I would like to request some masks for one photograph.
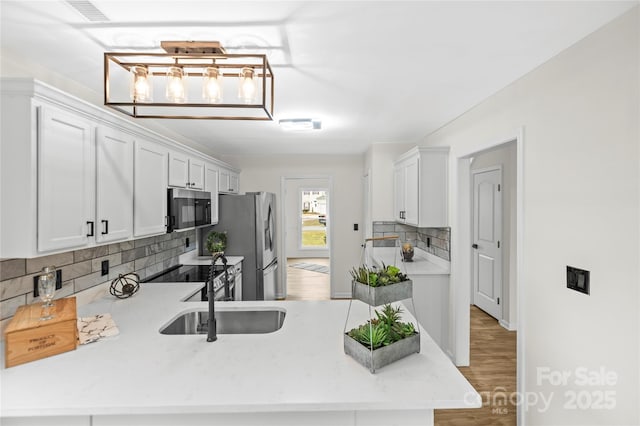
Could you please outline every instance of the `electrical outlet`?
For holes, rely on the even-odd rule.
[[[103,276],[108,275],[109,271],[109,260],[103,260],[101,264],[101,275]]]
[[[353,224],[353,229],[354,231],[358,231],[359,227],[357,223],[355,224]]]
[[[55,285],[56,290],[60,290],[62,287],[62,270],[57,268],[56,273],[56,287]],[[38,284],[38,279],[40,275],[37,275],[33,277],[34,289],[33,295],[35,298],[39,297]]]
[[[590,293],[590,273],[588,270],[584,270],[574,267],[568,266],[566,267],[567,281],[567,288],[589,295]]]

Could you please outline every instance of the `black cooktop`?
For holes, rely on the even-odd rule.
[[[202,282],[207,282],[210,265],[179,265],[177,266],[146,278],[143,282]],[[216,273],[218,269],[220,268],[216,265]]]

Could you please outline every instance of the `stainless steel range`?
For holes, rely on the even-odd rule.
[[[159,283],[182,282],[202,282],[203,286],[199,293],[195,294],[185,301],[208,301],[206,284],[209,274],[210,265],[178,265],[142,280],[143,283]],[[228,288],[228,294],[225,294],[225,277],[223,265],[214,265],[214,279],[215,301],[236,300],[235,293],[235,269],[232,265],[227,266],[228,279],[229,283]]]

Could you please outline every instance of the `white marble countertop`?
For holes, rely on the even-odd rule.
[[[179,263],[185,265],[207,265],[211,263],[212,257],[210,256],[198,256],[197,249],[185,253],[179,256]],[[232,266],[236,265],[244,260],[244,256],[225,256],[227,259],[227,264]],[[219,259],[216,261],[216,265],[222,265],[222,261],[223,260]]]
[[[349,301],[275,301],[227,302],[216,305],[225,310],[274,307],[287,311],[283,327],[274,333],[249,335],[218,335],[217,342],[207,343],[205,335],[160,335],[159,330],[183,311],[206,310],[206,302],[179,302],[200,287],[199,283],[142,284],[140,291],[130,299],[120,300],[108,295],[96,302],[78,308],[79,317],[110,312],[121,333],[92,344],[80,346],[75,350],[1,371],[0,416],[207,413],[371,410],[405,410],[480,407],[480,397],[428,335],[423,331],[421,338],[421,352],[384,367],[373,374],[343,352],[343,329]],[[367,319],[367,305],[354,301],[351,313]],[[403,319],[412,320],[406,312]]]
[[[389,247],[376,247],[374,248],[368,248],[368,253],[376,262],[384,262],[385,265],[394,265],[398,267],[411,278],[414,275],[450,275],[450,262],[424,251],[418,248],[414,248],[414,256],[411,262],[403,262],[399,248]]]

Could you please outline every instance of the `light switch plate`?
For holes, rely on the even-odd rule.
[[[568,266],[566,267],[567,281],[567,288],[589,295],[590,293],[590,271]]]

